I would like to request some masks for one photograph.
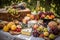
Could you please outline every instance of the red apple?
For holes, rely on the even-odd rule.
[[[43,38],[44,36],[44,34],[41,34],[38,36]]]
[[[33,27],[34,31],[35,30],[39,27],[38,26],[36,23]]]
[[[44,18],[46,16],[43,14],[42,13],[41,18]]]
[[[35,15],[35,20],[38,20],[39,18],[39,16],[37,15]]]

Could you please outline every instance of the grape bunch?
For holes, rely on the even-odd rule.
[[[9,7],[7,11],[9,11],[7,12],[14,16],[15,15],[19,14],[18,13],[17,9],[10,8]]]

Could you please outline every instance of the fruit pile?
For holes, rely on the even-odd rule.
[[[9,22],[8,24],[3,27],[3,31],[13,33],[11,32],[16,33],[20,33],[22,28],[21,25],[17,25],[13,22]]]
[[[55,17],[54,13],[50,12],[40,12],[39,15],[40,18],[43,19],[54,19]]]
[[[59,35],[59,32],[60,28],[58,31],[58,27],[56,27],[60,25],[56,25],[58,24],[54,21],[52,21],[48,23],[48,27],[47,28],[42,25],[37,25],[36,23],[33,27],[33,31],[32,35],[35,37],[41,37],[47,40],[53,39],[54,40],[57,36],[55,35]]]
[[[39,17],[38,15],[28,14],[23,18],[23,21],[21,21],[25,24],[27,24],[29,21],[34,20],[38,21]]]
[[[13,35],[16,32],[20,34],[21,33],[21,34],[30,35],[31,31],[30,29],[26,29],[26,28],[32,28],[32,34],[34,37],[41,37],[44,38],[44,39],[49,40],[49,39],[53,39],[54,40],[57,36],[56,35],[59,35],[59,32],[60,32],[60,23],[57,23],[57,21],[50,21],[45,28],[44,23],[42,19],[41,20],[39,18],[38,15],[27,14],[23,19],[22,22],[21,22],[22,24],[20,25],[20,22],[15,20],[13,22],[10,22],[8,24],[4,26],[3,31],[5,31],[5,32],[10,32],[11,33],[14,32]],[[52,19],[55,18],[55,17],[53,13],[40,13],[41,15],[40,15],[40,18],[45,18],[46,17],[46,19]],[[33,26],[30,25],[29,22],[33,22],[31,24],[33,23]],[[31,27],[28,27],[28,24],[29,24],[29,26],[31,26]],[[20,29],[25,28],[23,30]],[[48,17],[51,17],[51,18]],[[42,16],[42,15],[44,15]],[[47,17],[46,17],[47,16]],[[22,33],[21,33],[22,32]]]

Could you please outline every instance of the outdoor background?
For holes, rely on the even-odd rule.
[[[39,9],[40,7],[40,11],[42,11],[42,9],[45,9],[45,11],[50,11],[54,12],[57,17],[60,17],[60,0],[40,0],[38,1],[40,1],[39,7],[40,5]],[[37,2],[38,0],[4,0],[0,0],[0,8],[7,6],[9,6],[13,3],[17,3],[17,4],[22,2],[26,2],[27,3],[27,7],[32,11],[36,10],[37,4]]]

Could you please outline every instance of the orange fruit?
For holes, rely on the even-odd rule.
[[[52,19],[52,17],[49,17],[49,19]]]
[[[22,22],[25,24],[27,23],[27,20],[25,19],[24,18]]]
[[[53,15],[51,15],[51,18],[55,18],[55,16]]]
[[[27,15],[29,18],[31,14],[27,14]]]
[[[35,16],[33,15],[30,16],[31,19],[35,19]]]

